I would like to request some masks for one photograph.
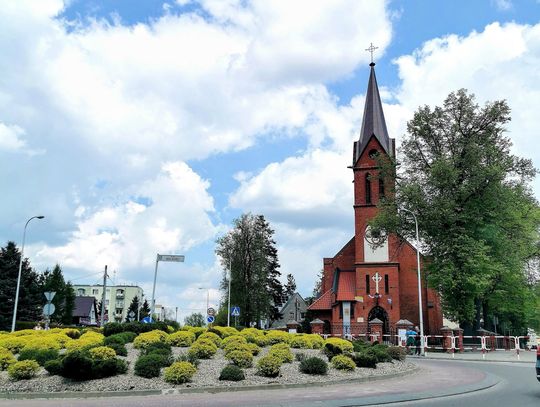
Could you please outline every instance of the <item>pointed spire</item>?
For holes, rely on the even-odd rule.
[[[355,162],[357,161],[372,136],[375,136],[380,143],[387,154],[391,155],[391,143],[387,129],[380,97],[374,67],[376,63],[370,62],[371,69],[366,96],[365,107],[359,139],[356,145],[356,151]]]

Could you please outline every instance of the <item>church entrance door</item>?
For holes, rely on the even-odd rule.
[[[385,309],[380,306],[374,306],[370,311],[368,315],[368,322],[376,318],[382,321],[383,323],[383,335],[389,334],[389,319],[388,314]]]

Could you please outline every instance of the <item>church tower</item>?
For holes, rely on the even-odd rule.
[[[317,318],[312,323],[312,332],[339,335],[370,335],[386,341],[395,340],[396,329],[404,325],[419,325],[418,281],[416,267],[416,248],[396,235],[378,236],[370,232],[369,221],[375,217],[379,210],[377,205],[386,195],[394,192],[394,180],[381,174],[381,163],[395,157],[395,140],[389,137],[375,73],[375,63],[371,63],[362,124],[358,140],[353,143],[352,165],[354,188],[354,237],[333,257],[323,259],[323,274],[320,297],[308,307]],[[442,315],[439,296],[435,291],[427,288],[424,281],[423,288],[423,310],[425,333],[436,334],[442,326]],[[368,50],[373,51],[373,45]]]

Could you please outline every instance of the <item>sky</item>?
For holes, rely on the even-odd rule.
[[[282,275],[294,274],[300,294],[310,296],[324,257],[332,257],[354,234],[351,159],[353,141],[358,137],[368,79],[371,43],[378,47],[373,56],[389,133],[399,143],[415,110],[422,105],[439,105],[449,93],[464,87],[475,94],[479,103],[506,98],[512,110],[512,122],[507,126],[515,154],[529,158],[540,169],[538,109],[540,105],[540,0],[429,1],[425,0],[274,0],[0,0],[0,191],[0,245],[14,240],[20,246],[25,221],[36,214],[46,218],[32,221],[27,228],[25,254],[38,272],[60,263],[66,277],[75,284],[97,284],[107,264],[112,284],[138,284],[151,295],[156,254],[184,254],[185,263],[159,263],[155,302],[179,309],[179,319],[205,309],[207,289],[211,305],[219,304],[222,269],[215,252],[215,240],[228,232],[234,219],[246,212],[264,215],[274,229]],[[540,180],[531,185],[539,197]]]

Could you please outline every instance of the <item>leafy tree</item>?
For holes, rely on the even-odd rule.
[[[315,281],[315,284],[312,292],[312,296],[316,299],[320,297],[323,293],[321,292],[322,290],[322,283],[324,275],[324,271],[322,268],[319,272]]]
[[[19,265],[21,257],[21,254],[14,242],[8,242],[5,247],[0,248],[0,330],[10,330],[13,315]],[[21,278],[17,316],[17,321],[37,321],[41,318],[42,310],[42,300],[43,294],[40,288],[41,278],[31,267],[29,261],[25,258],[22,264]]]
[[[147,299],[145,299],[141,308],[140,313],[140,318],[141,320],[146,317],[150,315],[150,308]]]
[[[419,224],[421,247],[428,257],[427,268],[428,284],[441,292],[445,314],[467,326],[478,328],[481,316],[489,329],[492,316],[496,316],[511,329],[520,330],[527,324],[527,315],[531,305],[532,285],[527,279],[527,263],[538,257],[540,216],[539,206],[530,189],[530,183],[536,173],[530,161],[510,154],[511,142],[505,135],[505,126],[510,120],[510,110],[505,101],[490,102],[481,108],[476,104],[474,96],[463,90],[448,95],[441,108],[420,107],[407,126],[407,133],[402,144],[401,170],[396,178],[395,190],[390,192],[379,204],[381,212],[371,224],[374,229],[397,233],[405,238],[414,239],[414,221],[408,213],[396,211],[399,207],[408,209],[416,214]],[[395,177],[395,164],[381,160],[381,177]]]
[[[139,311],[139,300],[138,296],[134,296],[128,308],[126,315],[126,321],[124,322],[130,322],[129,315],[130,312],[133,312],[135,316],[134,319],[135,321],[137,317],[137,315],[140,315],[138,311]]]
[[[66,324],[71,324],[75,300],[75,293],[70,282],[66,283],[60,266],[57,263],[51,272],[48,268],[43,274],[42,292],[52,291],[56,293],[51,302],[55,305],[55,312],[50,316],[51,322]],[[42,302],[43,306],[47,301],[43,296]]]
[[[296,292],[296,283],[293,275],[288,273],[287,278],[287,282],[284,288],[285,294],[287,298],[288,298]]]
[[[205,317],[200,313],[193,313],[185,317],[184,321],[185,325],[187,325],[197,327],[201,327],[205,325]]]
[[[231,304],[241,306],[240,325],[249,326],[252,321],[258,323],[263,319],[275,320],[280,318],[279,310],[276,304],[280,304],[283,296],[283,287],[279,279],[280,275],[277,251],[273,237],[274,232],[268,223],[262,215],[244,214],[234,221],[234,228],[226,235],[217,241],[216,253],[220,256],[222,264],[225,270],[229,270],[232,276],[231,283]],[[227,273],[225,272],[220,286],[224,293],[225,304],[228,290],[228,282]]]

